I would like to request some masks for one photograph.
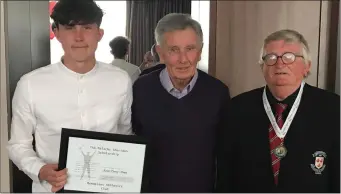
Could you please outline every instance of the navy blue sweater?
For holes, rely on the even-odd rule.
[[[150,166],[148,174],[149,178],[147,192],[213,192],[215,183],[216,171],[216,147],[217,137],[221,130],[225,130],[225,118],[227,110],[229,106],[230,96],[228,87],[218,80],[199,70],[198,79],[191,92],[181,99],[174,97],[165,90],[161,84],[159,76],[161,69],[141,77],[134,83],[133,90],[132,121],[134,131],[137,135],[146,137],[150,140],[149,147],[149,152],[147,156]]]

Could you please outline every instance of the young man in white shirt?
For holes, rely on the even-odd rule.
[[[55,6],[51,17],[56,24],[55,35],[63,47],[64,53],[62,62],[55,63],[35,70],[25,75],[18,81],[12,104],[13,113],[10,140],[8,146],[9,156],[16,166],[33,180],[32,192],[55,192],[62,189],[67,179],[67,169],[57,171],[61,131],[62,128],[69,128],[110,133],[131,134],[131,113],[130,109],[132,101],[132,83],[127,73],[119,68],[96,61],[95,56],[96,48],[104,33],[100,26],[103,14],[102,10],[91,0],[74,0],[70,1],[59,1]],[[33,150],[32,142],[34,134],[36,151]]]
[[[110,41],[109,45],[111,49],[111,53],[114,57],[112,64],[124,70],[128,73],[131,78],[133,83],[137,78],[138,78],[141,72],[138,66],[132,64],[126,61],[126,60],[128,53],[130,42],[128,39],[122,36],[117,36],[111,41]]]

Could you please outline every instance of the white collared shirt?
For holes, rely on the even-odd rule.
[[[139,67],[128,62],[122,59],[114,59],[112,63],[112,65],[116,66],[124,70],[128,73],[131,78],[132,82],[135,82],[137,78],[138,78],[141,72],[140,68]]]
[[[16,166],[25,173],[33,180],[32,192],[51,192],[51,185],[44,181],[40,182],[38,176],[39,171],[44,164],[58,164],[61,130],[63,128],[68,128],[112,133],[127,134],[132,134],[131,123],[132,84],[128,74],[124,71],[109,64],[97,62],[94,68],[89,72],[85,74],[79,74],[70,70],[60,62],[58,62],[35,70],[23,76],[17,84],[12,103],[12,109],[13,113],[11,129],[11,135],[8,146],[9,156]],[[32,134],[34,134],[35,140],[36,152],[32,149]]]

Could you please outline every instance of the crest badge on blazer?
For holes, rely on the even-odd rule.
[[[324,170],[326,166],[325,164],[325,160],[327,157],[326,153],[322,151],[317,151],[313,154],[314,160],[315,158],[315,163],[310,165],[312,169],[315,173],[316,174],[321,174]]]

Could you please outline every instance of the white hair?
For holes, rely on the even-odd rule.
[[[262,57],[266,55],[267,54],[264,48],[265,48],[267,44],[274,41],[283,40],[287,43],[299,43],[301,46],[301,53],[304,59],[305,64],[311,63],[311,54],[309,48],[309,46],[306,40],[303,35],[298,32],[294,30],[286,29],[282,30],[281,30],[274,32],[266,37],[261,48],[260,55],[259,64],[262,65],[264,64]],[[310,73],[309,71],[308,74]]]
[[[199,22],[193,19],[192,19],[191,15],[187,14],[179,13],[171,13],[166,15],[161,19],[158,22],[154,32],[156,42],[158,45],[162,44],[163,40],[163,35],[168,32],[171,32],[177,30],[184,30],[187,28],[192,28],[195,32],[199,38],[200,44],[203,44],[203,34],[201,26]]]

